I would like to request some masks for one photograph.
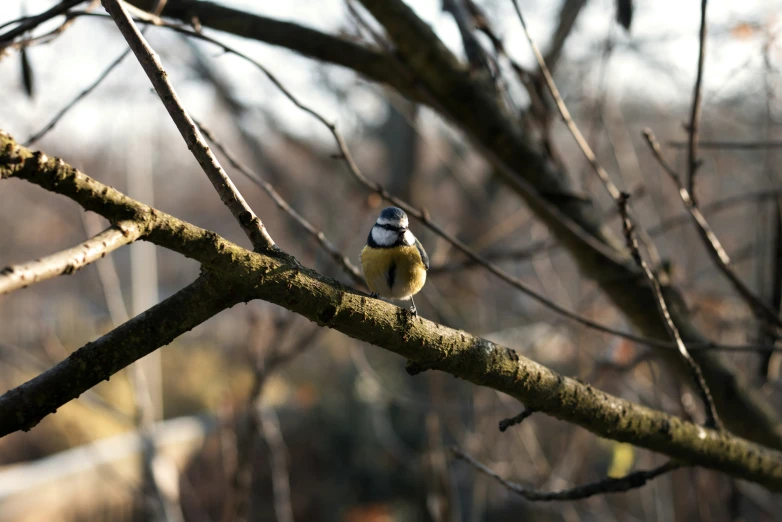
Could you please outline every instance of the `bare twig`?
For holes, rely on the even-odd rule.
[[[103,0],[103,4],[116,23],[154,87],[189,148],[216,189],[221,199],[234,215],[256,250],[266,250],[273,249],[275,245],[262,223],[246,202],[212,153],[189,115],[179,100],[157,55],[147,43],[137,28],[120,0]]]
[[[546,84],[563,120],[591,166],[602,182],[612,199],[619,200],[621,192],[612,181],[608,174],[598,161],[593,151],[573,120],[563,100],[541,53],[530,34],[523,16],[516,0],[512,0],[516,12],[528,41],[537,61]]]
[[[757,191],[739,194],[721,199],[699,207],[703,214],[716,214],[736,207],[746,203],[756,203],[771,199],[774,200],[782,198],[782,189],[765,189]],[[668,218],[662,221],[648,230],[649,234],[653,236],[666,232],[672,229],[683,225],[689,222],[692,218],[691,213],[687,212],[682,214]]]
[[[273,494],[273,504],[277,522],[294,522],[289,476],[289,462],[288,452],[277,415],[271,407],[260,407],[257,415],[263,437],[269,449],[270,454],[269,463],[271,475]]]
[[[259,404],[266,383],[271,375],[293,359],[315,345],[318,337],[323,333],[323,329],[315,328],[303,336],[293,348],[281,352],[280,339],[292,331],[292,317],[283,324],[284,329],[271,338],[275,344],[270,355],[265,358],[259,354],[254,366],[253,380],[244,410],[245,414],[236,428],[236,442],[237,464],[231,478],[229,494],[223,507],[221,519],[225,522],[241,521],[246,519],[246,510],[249,498],[252,479],[252,468],[256,455],[256,435],[259,431],[266,439],[272,452],[280,448],[278,440],[269,440],[266,430],[274,428],[269,426],[264,427],[264,422],[270,419],[264,419],[263,406]],[[287,467],[287,456],[282,464],[272,453],[271,469],[275,501],[275,510],[280,520],[292,521],[292,512],[290,518],[284,518],[288,513],[282,503],[290,503]],[[288,499],[284,498],[287,489]]]
[[[738,194],[714,201],[701,207],[702,214],[716,214],[733,209],[743,204],[763,201],[782,197],[782,189],[772,189]],[[483,254],[487,260],[496,262],[505,261],[521,261],[531,259],[538,255],[561,248],[562,244],[550,239],[542,239],[533,242],[525,247]],[[692,217],[688,211],[681,214],[667,218],[655,225],[648,228],[647,232],[651,238],[665,233],[673,229],[689,223]],[[480,265],[473,260],[469,259],[462,261],[432,266],[428,272],[429,275],[437,275],[469,269]],[[613,209],[604,217],[608,218],[619,216],[618,209]],[[642,192],[638,191],[633,193],[633,199],[637,198]]]
[[[664,170],[675,184],[686,209],[689,213],[710,256],[718,268],[728,279],[738,293],[758,318],[777,327],[782,327],[782,320],[775,311],[771,308],[751,290],[746,285],[738,276],[733,269],[730,258],[721,243],[687,190],[684,186],[678,173],[665,161],[658,142],[650,129],[644,129],[643,135],[653,154]]]
[[[494,252],[488,252],[482,255],[488,261],[496,262],[499,261],[518,261],[529,260],[535,256],[556,248],[560,244],[549,238],[544,239],[537,240],[524,247],[504,251]],[[479,266],[481,266],[478,262],[473,259],[466,259],[466,260],[433,266],[428,270],[428,275],[436,275],[455,272]]]
[[[18,24],[29,21],[32,17],[25,14],[19,18],[10,20],[1,24],[0,25],[0,30],[4,29],[8,26]],[[0,40],[4,38],[4,35],[0,35]]]
[[[582,9],[586,5],[586,0],[564,0],[561,5],[558,16],[558,21],[556,29],[553,34],[544,60],[550,69],[554,69],[562,53],[566,40],[571,33],[577,19]]]
[[[194,121],[204,135],[225,157],[232,166],[244,175],[265,192],[283,212],[287,214],[316,240],[321,246],[357,285],[365,286],[365,282],[358,268],[326,237],[324,233],[308,221],[287,203],[283,197],[275,190],[273,186],[243,164],[236,157],[202,122]]]
[[[465,53],[472,68],[476,70],[485,70],[491,74],[491,69],[485,51],[478,41],[474,34],[475,24],[466,7],[461,0],[443,0],[442,5],[443,10],[449,12],[452,16],[458,27],[462,40]]]
[[[499,422],[499,432],[505,432],[509,428],[516,425],[521,424],[523,421],[534,413],[534,410],[529,408],[525,408],[522,412],[515,416],[511,418],[504,419]]]
[[[9,266],[0,271],[0,295],[6,294],[18,289],[64,274],[69,275],[87,265],[101,258],[110,252],[139,238],[142,231],[138,224],[133,221],[124,221],[107,229],[94,237],[74,247],[40,259],[25,264]]]
[[[782,148],[782,141],[778,140],[752,141],[713,140],[711,141],[699,141],[697,146],[703,149],[726,149],[749,150],[777,148]],[[688,147],[688,142],[680,141],[667,141],[666,146],[674,148],[684,148]]]
[[[700,162],[697,156],[698,138],[698,134],[701,114],[702,82],[705,57],[707,28],[707,20],[706,16],[707,0],[701,0],[701,18],[699,34],[699,52],[696,78],[693,90],[693,97],[690,115],[690,120],[687,128],[688,136],[688,175],[687,184],[688,190],[694,203],[696,202],[695,187],[696,172]]]
[[[109,65],[92,84],[81,92],[55,115],[43,128],[28,138],[26,144],[28,147],[45,136],[75,105],[91,94],[125,58],[130,53],[130,49],[127,49],[113,61]],[[159,0],[157,5],[154,10],[158,15],[165,6],[167,0]],[[141,32],[142,36],[147,29],[146,26]]]
[[[554,492],[541,492],[504,479],[468,454],[458,448],[452,448],[454,455],[458,458],[466,462],[481,472],[497,481],[511,491],[530,501],[568,501],[579,500],[602,494],[624,492],[642,487],[649,481],[661,475],[679,468],[679,464],[671,461],[651,470],[636,471],[620,478],[608,478],[592,483],[574,487],[570,489]]]
[[[48,10],[38,15],[19,19],[19,25],[0,35],[0,51],[13,43],[15,38],[22,35],[30,30],[47,21],[66,12],[69,9],[87,0],[64,0]]]
[[[130,54],[130,49],[127,49],[110,64],[91,85],[82,91],[64,107],[42,128],[27,139],[26,145],[31,146],[43,137],[76,105],[102,83],[105,78]]]
[[[633,226],[627,214],[627,204],[628,194],[623,194],[619,201],[623,224],[623,228],[628,248],[637,264],[644,272],[653,290],[657,307],[670,336],[675,342],[681,355],[688,365],[693,381],[701,396],[707,414],[707,426],[720,430],[724,429],[719,417],[712,397],[699,366],[691,357],[672,319],[659,282],[657,278],[641,255],[634,233]]]
[[[518,4],[518,0],[511,0],[530,46],[535,56],[548,89],[563,120],[588,162],[603,184],[612,199],[618,203],[622,194],[611,179],[607,172],[602,166],[586,140],[575,123],[557,88],[552,76],[540,51],[532,38]],[[651,239],[645,231],[639,228],[638,233],[653,261],[655,266],[660,265],[660,257]]]

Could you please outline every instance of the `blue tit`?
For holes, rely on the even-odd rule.
[[[361,261],[367,284],[372,293],[372,297],[380,296],[395,299],[411,299],[410,312],[417,317],[417,313],[413,296],[421,290],[426,280],[426,273],[429,268],[429,259],[422,245],[408,228],[409,220],[405,212],[396,207],[388,207],[382,211],[370,232],[366,244],[361,253]]]

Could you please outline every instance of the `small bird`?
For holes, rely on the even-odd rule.
[[[405,300],[409,298],[412,304],[409,310],[415,317],[418,313],[412,297],[421,290],[426,280],[426,272],[429,268],[429,259],[422,245],[408,228],[409,222],[406,212],[396,207],[388,207],[382,211],[370,232],[366,244],[361,253],[361,261],[367,284],[374,298],[380,296],[395,299]]]

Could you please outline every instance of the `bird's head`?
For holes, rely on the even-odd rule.
[[[396,207],[388,207],[382,210],[373,227],[370,233],[369,242],[370,246],[388,247],[396,245],[411,245],[415,244],[415,238],[412,233],[408,230],[409,222],[408,217],[404,211]]]
[[[385,229],[402,232],[408,228],[409,222],[407,215],[404,211],[397,207],[388,207],[382,210],[376,222],[376,225]]]

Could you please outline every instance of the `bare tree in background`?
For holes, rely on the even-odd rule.
[[[37,131],[22,137],[0,121],[0,176],[7,208],[0,287],[3,360],[19,371],[2,376],[8,390],[0,399],[0,453],[11,455],[45,430],[74,434],[75,446],[98,438],[78,414],[67,428],[55,426],[75,401],[121,420],[113,439],[79,447],[72,467],[43,459],[38,466],[59,471],[37,482],[0,472],[0,507],[13,521],[59,516],[69,505],[75,519],[100,518],[100,511],[149,520],[504,520],[528,514],[537,520],[638,519],[773,520],[782,505],[782,425],[780,409],[780,186],[776,179],[778,55],[773,22],[733,26],[730,38],[748,31],[763,38],[764,107],[745,107],[744,126],[765,128],[757,140],[745,138],[729,101],[719,105],[705,88],[709,72],[709,4],[702,0],[692,24],[698,51],[685,107],[662,115],[640,101],[627,112],[610,92],[609,64],[619,46],[640,62],[656,58],[625,33],[643,22],[636,2],[615,2],[603,13],[611,28],[593,62],[568,64],[563,50],[588,2],[564,0],[552,13],[556,29],[541,50],[525,14],[542,6],[517,2],[443,1],[441,6],[457,27],[463,58],[444,44],[430,26],[403,0],[346,0],[343,34],[335,35],[211,2],[189,0],[65,1],[15,20],[0,8],[0,57],[21,63],[23,83],[3,102],[47,94],[30,51],[98,26],[126,46],[51,119],[27,123]],[[149,178],[151,149],[162,152],[154,203],[113,188],[111,151],[70,152],[75,137],[49,143],[72,111],[89,103],[123,63],[137,61],[175,128],[138,140],[144,120],[129,109],[135,133],[110,144],[129,151],[127,192]],[[433,258],[420,318],[367,294],[356,256],[379,209],[390,204],[404,209]],[[362,81],[345,85],[321,68],[317,83],[343,107],[358,93],[370,93],[388,115],[374,124],[359,121],[349,133],[263,64],[247,42],[262,42],[355,74]],[[134,279],[159,272],[166,299],[129,319],[122,291],[122,252],[139,239],[161,248],[160,260],[130,266]],[[100,305],[115,324],[104,327],[86,311],[64,320],[62,303],[50,320],[18,311],[54,284],[95,262],[99,279],[76,274],[77,287],[59,287],[57,302],[101,288]],[[252,75],[253,81],[326,139],[302,139],[276,112],[260,110],[230,74]],[[62,208],[23,200],[42,197],[40,188],[89,212],[86,241],[67,231],[41,226]],[[213,110],[194,115],[186,93],[194,78],[213,95]],[[65,486],[84,478],[75,461],[94,457],[89,502]],[[127,397],[112,377],[152,353],[134,379],[135,393]],[[598,68],[597,92],[578,97],[579,68]],[[45,498],[34,505],[3,487],[4,480],[26,494]],[[210,183],[191,170],[181,139]],[[170,72],[176,60],[188,71],[187,81]],[[119,108],[130,93],[112,93],[111,106]],[[508,48],[509,32],[521,36],[522,48]],[[140,467],[104,455],[137,456]],[[139,438],[115,435],[135,423]],[[42,455],[66,448],[40,442]],[[518,60],[526,52],[535,57],[530,67]],[[95,231],[95,214],[109,223]],[[534,503],[556,501],[558,510]]]

